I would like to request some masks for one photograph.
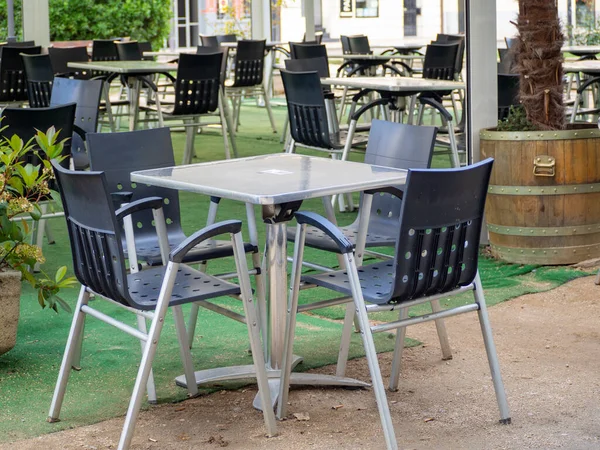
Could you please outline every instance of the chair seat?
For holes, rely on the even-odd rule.
[[[196,118],[199,116],[205,116],[207,117],[214,116],[218,117],[219,113],[217,112],[213,112],[202,114],[174,114],[173,112],[175,107],[175,103],[164,103],[161,101],[160,109],[163,116],[163,119],[174,118],[182,120],[186,118]],[[146,111],[150,111],[158,114],[159,110],[157,104],[153,102],[139,108],[141,110]]]
[[[358,268],[359,278],[364,299],[368,302],[381,305],[389,303],[392,296],[392,292],[396,271],[393,262],[379,262],[374,264],[363,266]],[[315,275],[306,275],[301,278],[304,283],[313,284],[327,288],[348,296],[352,295],[347,273],[344,269]]]
[[[306,227],[305,245],[307,246],[331,252],[338,252],[338,246],[326,234],[316,227]],[[366,242],[365,247],[382,247],[393,246],[397,243],[393,237],[381,234],[367,232]],[[340,227],[340,229],[349,240],[355,245],[358,233],[358,225],[352,224],[345,227]],[[295,237],[296,227],[287,229],[287,236],[289,241],[294,241]]]
[[[224,257],[233,256],[233,249],[231,241],[223,240],[207,240],[193,248],[185,257],[183,263],[189,263],[210,260]],[[145,261],[150,266],[162,265],[162,260],[157,240],[154,239],[150,240],[136,239],[136,250],[138,258]],[[186,238],[185,235],[177,233],[176,235],[169,234],[169,241],[171,250]],[[244,243],[244,251],[247,253],[254,253],[258,251],[257,247],[249,243]]]
[[[171,306],[214,298],[218,296],[239,295],[240,291],[239,286],[194,269],[188,266],[180,265],[175,281],[170,303]],[[141,309],[154,311],[165,275],[167,266],[161,266],[128,275],[129,292],[132,299],[139,304]]]

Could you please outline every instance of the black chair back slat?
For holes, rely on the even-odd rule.
[[[239,40],[237,46],[235,61],[234,82],[233,87],[255,86],[261,84],[263,80],[263,74],[265,51],[265,40]]]
[[[214,112],[218,107],[219,89],[221,89],[223,52],[203,54],[182,54],[180,58],[175,86],[175,102],[173,114],[202,114]]]
[[[88,62],[89,58],[87,50],[87,47],[81,46],[76,47],[66,47],[62,48],[58,47],[52,47],[48,48],[48,53],[50,56],[52,66],[55,76],[62,76],[66,75],[78,79],[87,79],[91,78],[91,72],[79,69],[75,69],[68,67],[68,62]]]
[[[282,70],[281,74],[287,101],[291,136],[297,143],[324,148],[331,148],[332,146],[328,125],[326,108],[318,72],[302,72],[296,73]]]
[[[119,227],[117,225],[113,206],[110,200],[105,178],[102,172],[69,171],[53,163],[55,173],[64,207],[72,249],[73,265],[77,279],[91,290],[128,306],[136,307],[136,303],[131,298],[128,291],[126,271]]]
[[[455,80],[455,67],[459,43],[453,43],[449,44],[429,44],[427,47],[423,64],[423,77],[430,79],[451,80]]]
[[[20,54],[33,55],[39,55],[41,52],[41,46],[18,46],[6,45],[2,47],[2,56],[0,60],[0,102],[27,101],[27,82],[23,60]]]
[[[27,80],[27,90],[30,107],[35,108],[50,106],[50,100],[54,75],[49,54],[44,54],[34,55],[22,54],[23,63]]]
[[[396,250],[395,268],[396,274],[391,302],[396,303],[428,295],[443,293],[472,283],[476,274],[479,248],[479,240],[482,224],[485,201],[493,160],[488,159],[474,165],[459,169],[443,170],[410,170],[400,215],[400,227]]]

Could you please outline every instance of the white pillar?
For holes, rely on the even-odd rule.
[[[50,45],[49,14],[48,0],[23,0],[22,6],[23,24],[23,38],[25,41],[30,40],[34,40],[36,44],[46,47]]]
[[[481,129],[496,126],[498,102],[497,93],[497,67],[496,12],[496,0],[466,0],[467,77],[466,82],[466,103],[467,119],[466,124],[468,153],[473,162],[479,161],[480,157],[479,144],[479,133]]]
[[[315,38],[315,0],[304,0],[303,3],[304,7],[305,27],[305,41],[313,41]]]
[[[252,0],[251,5],[251,21],[252,39],[265,39],[269,42],[271,39],[271,23],[270,16],[271,18],[270,0]]]

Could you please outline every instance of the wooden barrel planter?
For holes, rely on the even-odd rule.
[[[512,263],[554,265],[575,263],[600,256],[600,129],[583,125],[578,128],[561,131],[504,132],[485,130],[480,133],[481,142],[480,147],[482,158],[493,157],[495,161],[491,177],[486,206],[486,215],[492,252],[496,257]]]

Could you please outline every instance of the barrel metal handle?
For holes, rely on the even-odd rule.
[[[534,158],[533,166],[533,172],[534,176],[552,177],[555,176],[556,162],[555,158],[547,155],[539,155]]]

